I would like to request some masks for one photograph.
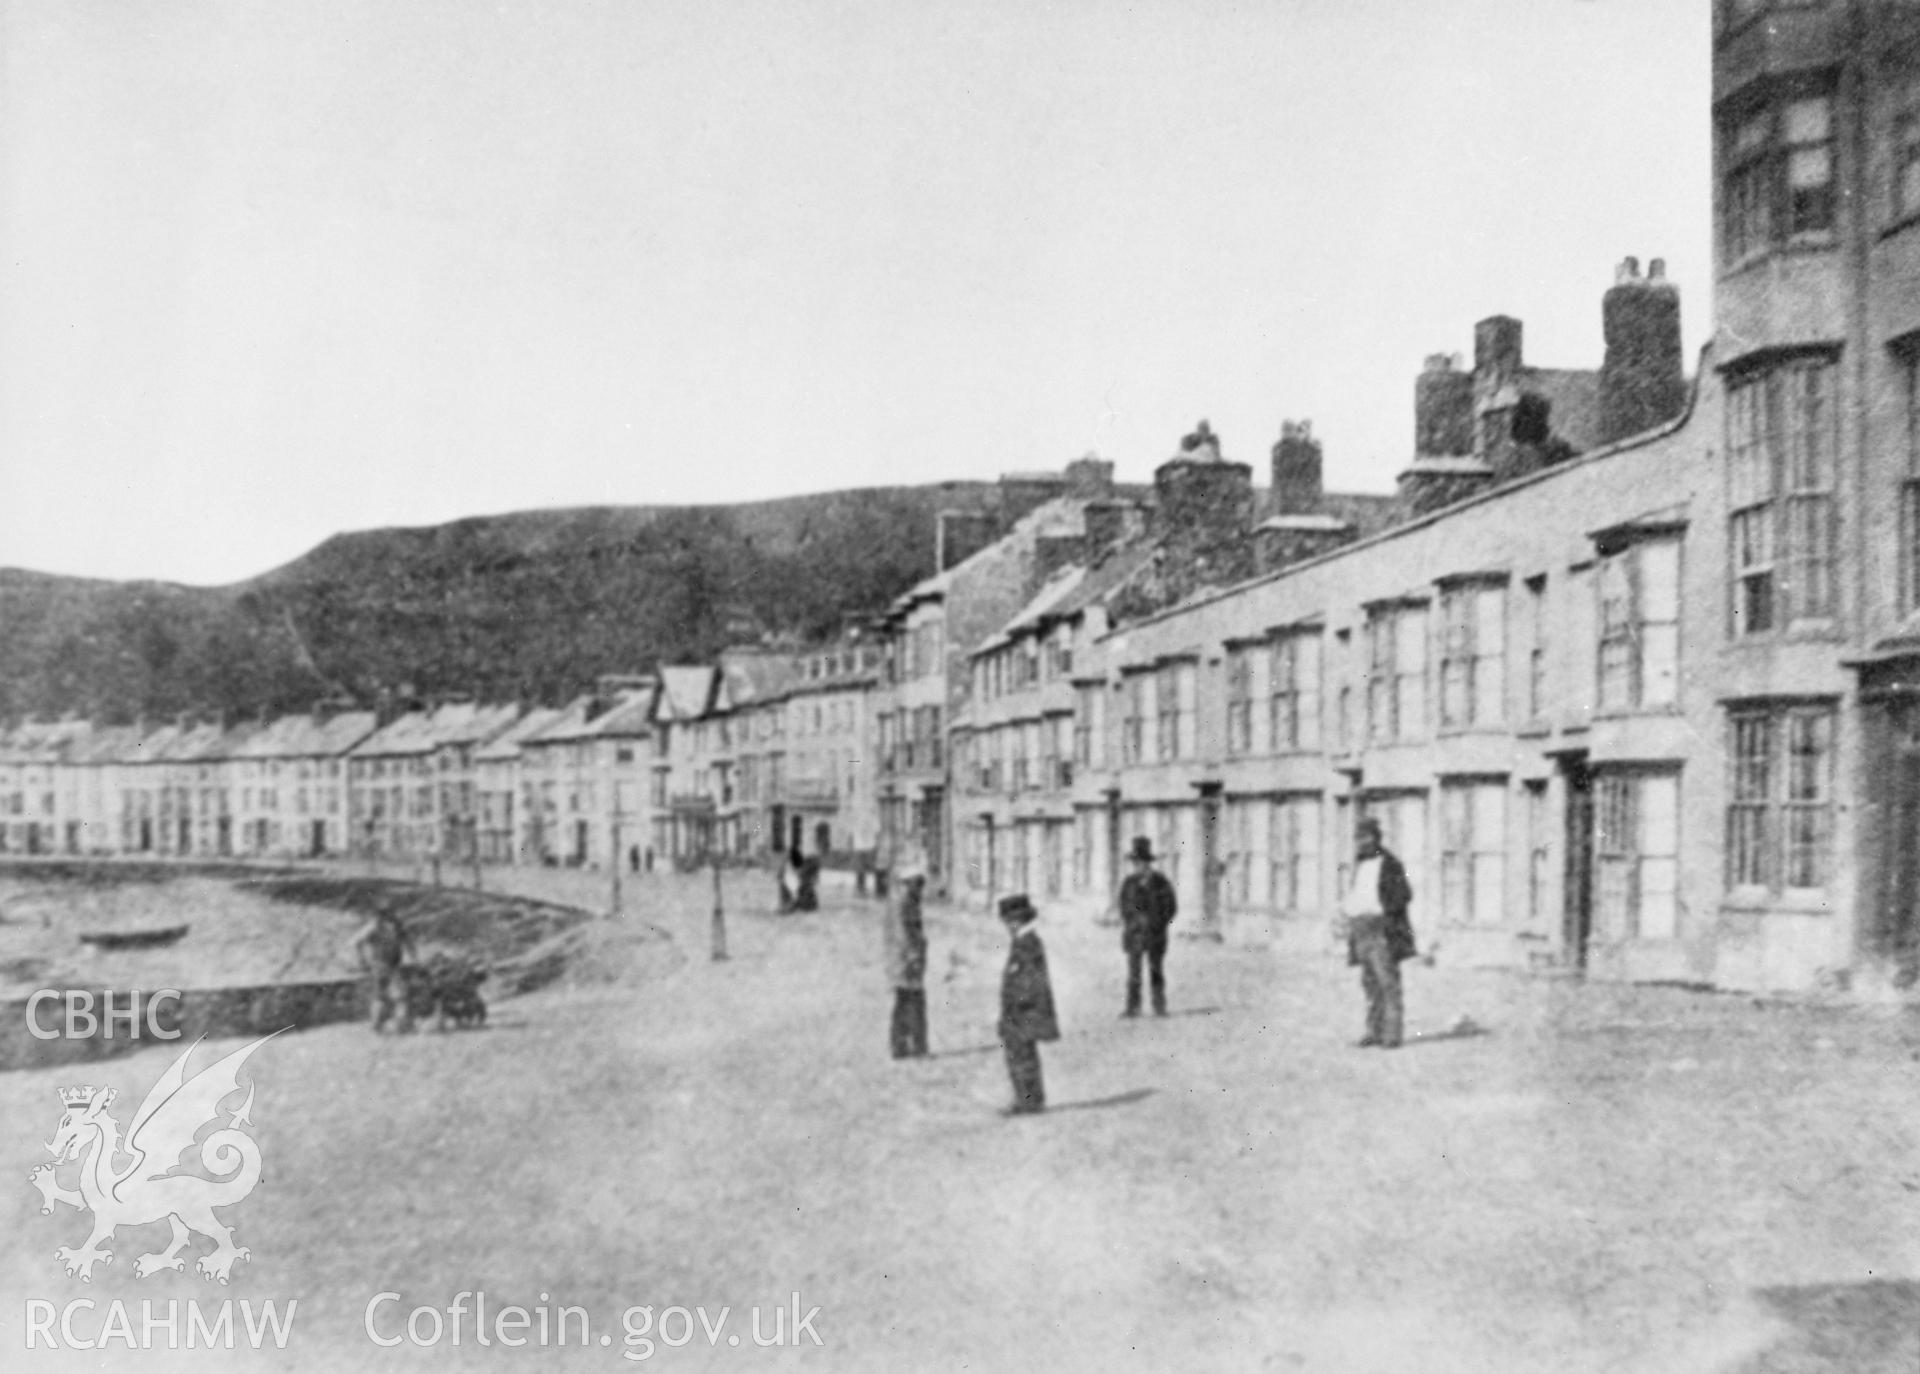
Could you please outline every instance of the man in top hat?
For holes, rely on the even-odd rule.
[[[1380,822],[1372,817],[1362,817],[1356,825],[1355,866],[1340,905],[1348,942],[1349,965],[1360,967],[1368,1006],[1365,1036],[1358,1041],[1360,1047],[1398,1048],[1403,1038],[1403,1006],[1399,963],[1417,953],[1408,911],[1413,894],[1401,861],[1383,846]]]
[[[927,956],[927,942],[923,925],[922,904],[926,874],[925,854],[915,846],[904,851],[894,867],[894,879],[885,909],[884,926],[888,972],[895,993],[890,1042],[893,1058],[924,1057],[928,1052],[926,1000],[924,984]]]
[[[1170,880],[1154,867],[1154,856],[1146,836],[1135,837],[1129,855],[1133,870],[1124,881],[1120,893],[1122,941],[1128,965],[1126,1017],[1138,1017],[1141,1004],[1141,964],[1143,954],[1148,962],[1154,1012],[1162,1017],[1167,1014],[1163,964],[1167,946],[1167,930],[1177,913],[1177,900]]]
[[[1003,972],[999,1029],[1013,1090],[1012,1114],[1023,1114],[1044,1111],[1045,1097],[1038,1043],[1060,1038],[1044,947],[1034,927],[1038,913],[1024,893],[1001,899],[998,911],[1010,934],[1008,959]]]

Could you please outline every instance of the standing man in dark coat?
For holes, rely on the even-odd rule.
[[[928,953],[922,909],[926,870],[925,858],[916,850],[905,853],[895,868],[895,881],[885,909],[885,930],[888,971],[895,995],[890,1040],[893,1058],[924,1057],[928,1052],[925,974]]]
[[[1357,1043],[1362,1047],[1398,1048],[1403,1038],[1403,1003],[1399,963],[1417,953],[1408,912],[1413,893],[1400,860],[1383,847],[1381,827],[1376,818],[1362,817],[1356,827],[1355,865],[1340,906],[1348,939],[1349,965],[1360,966],[1368,1010],[1365,1035]]]
[[[1034,927],[1038,914],[1024,893],[1001,899],[998,912],[1011,937],[1001,988],[1001,1013],[999,1027],[1013,1090],[1012,1115],[1044,1111],[1045,1097],[1038,1043],[1060,1038],[1044,947]]]
[[[1177,900],[1171,882],[1153,866],[1154,858],[1149,841],[1143,835],[1134,839],[1129,856],[1134,871],[1123,881],[1120,896],[1123,948],[1127,957],[1128,975],[1125,1017],[1138,1017],[1141,1005],[1141,964],[1143,954],[1148,962],[1154,1011],[1159,1017],[1167,1014],[1163,964],[1167,946],[1167,930],[1177,913]]]

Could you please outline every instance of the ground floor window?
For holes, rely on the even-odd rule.
[[[1835,717],[1832,705],[1823,703],[1780,703],[1740,708],[1730,714],[1732,775],[1727,820],[1727,885],[1731,891],[1780,893],[1785,890],[1820,891],[1827,887],[1832,864],[1832,765]]]
[[[1268,847],[1271,899],[1275,908],[1282,912],[1307,913],[1320,907],[1321,809],[1319,796],[1294,796],[1281,798],[1272,803]]]
[[[1446,925],[1495,927],[1504,920],[1504,875],[1506,860],[1506,785],[1504,779],[1448,782],[1441,789],[1442,835],[1441,876],[1442,914]]]
[[[1265,867],[1266,833],[1271,802],[1263,797],[1235,797],[1226,799],[1222,819],[1222,862],[1223,894],[1227,906],[1238,909],[1265,906],[1268,894]]]
[[[1010,835],[1009,892],[1030,894],[1033,869],[1031,858],[1037,827],[1030,824],[1021,824],[1014,827]]]
[[[1595,873],[1597,934],[1607,941],[1671,939],[1677,932],[1677,871],[1680,777],[1677,771],[1606,771],[1595,775]]]
[[[1073,878],[1075,892],[1084,894],[1093,891],[1095,884],[1095,867],[1101,814],[1089,808],[1077,811],[1074,823]]]

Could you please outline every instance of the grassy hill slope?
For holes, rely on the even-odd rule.
[[[932,569],[937,510],[994,508],[1001,494],[991,482],[830,492],[724,507],[589,507],[470,518],[434,527],[372,530],[335,535],[299,559],[248,581],[221,587],[89,580],[0,568],[0,719],[72,711],[103,721],[195,711],[284,713],[338,691],[369,700],[382,689],[476,693],[486,698],[559,701],[605,673],[706,656],[732,640],[766,631],[812,636],[833,632],[845,618],[874,612]]]

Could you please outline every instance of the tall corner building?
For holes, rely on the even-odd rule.
[[[1811,774],[1812,760],[1830,749],[1834,765],[1834,859],[1852,881],[1836,885],[1849,910],[1833,911],[1844,936],[1821,962],[1911,979],[1920,942],[1920,0],[1721,0],[1715,15],[1713,90],[1716,327],[1712,358],[1725,398],[1718,457],[1725,475],[1728,602],[1718,687],[1728,718],[1728,901],[1767,891],[1788,903],[1796,847],[1816,840],[1796,813],[1828,784]],[[1778,800],[1771,831],[1757,817]]]

